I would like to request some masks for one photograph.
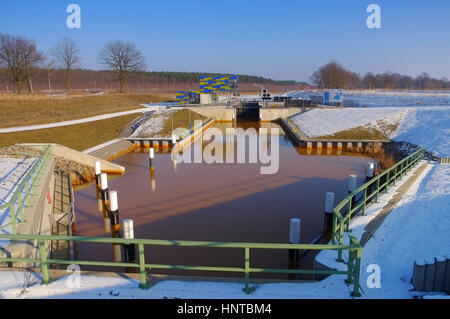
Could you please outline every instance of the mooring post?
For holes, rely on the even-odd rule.
[[[373,178],[374,174],[374,163],[372,162],[368,162],[367,170],[366,175],[366,182],[370,181]],[[372,194],[373,186],[372,184],[368,184],[366,190],[366,198],[369,203],[372,201]]]
[[[100,179],[101,171],[101,165],[100,161],[95,161],[95,174],[96,186],[96,190],[97,198],[101,197],[100,196],[100,191],[101,183]]]
[[[326,192],[325,205],[325,216],[324,221],[325,219],[325,225],[324,229],[327,230],[328,230],[332,228],[333,218],[334,198],[334,192]]]
[[[125,239],[133,239],[134,237],[134,231],[133,220],[131,219],[124,219],[122,223],[123,225],[123,235]],[[136,261],[135,244],[124,244],[125,260],[125,262],[134,262]]]
[[[290,222],[289,244],[299,244],[300,242],[301,226],[301,220],[298,218],[292,218],[291,217]],[[289,249],[289,263],[292,264],[297,264],[299,260],[299,250],[297,249]]]
[[[154,148],[150,148],[149,153],[149,167],[152,172],[154,169],[153,163],[154,157]]]
[[[110,200],[110,218],[111,226],[114,231],[119,232],[120,230],[119,216],[118,203],[117,191],[111,191],[109,192]]]
[[[175,146],[177,142],[177,138],[176,135],[172,135],[172,147],[174,147]]]
[[[103,204],[106,208],[109,202],[108,181],[106,173],[102,173],[100,178],[101,180],[101,199],[103,203]]]

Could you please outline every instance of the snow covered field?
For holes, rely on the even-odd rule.
[[[372,108],[368,109],[358,108],[315,108],[293,117],[292,120],[304,133],[310,137],[315,137],[333,134],[337,132],[372,123],[376,126],[376,120],[382,120],[387,124],[392,124],[399,123],[403,118],[406,112],[406,108]]]
[[[384,132],[384,125],[395,124],[399,124],[397,130],[386,135],[395,140],[407,142],[421,146],[441,157],[450,157],[450,107],[397,107],[383,108],[315,108],[301,114],[294,116],[292,119],[297,126],[306,134],[311,137],[315,137],[333,134],[340,131],[346,130],[360,126],[368,126]],[[380,120],[383,125],[380,127]]]
[[[406,92],[384,91],[350,91],[344,90],[344,106],[375,107],[401,107],[432,106],[450,106],[450,92],[425,92],[415,91],[410,93]],[[284,95],[296,98],[312,98],[316,100],[321,100],[324,93],[317,91],[292,91]]]
[[[175,109],[159,110],[155,111],[152,116],[141,125],[132,133],[130,137],[154,137],[156,133],[157,133],[163,130],[166,120],[175,112],[181,108]]]

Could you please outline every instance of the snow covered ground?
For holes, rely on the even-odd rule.
[[[172,114],[181,108],[177,108],[175,109],[168,109],[158,110],[153,113],[151,117],[142,124],[132,133],[130,137],[154,137],[158,132],[162,131],[167,120]]]
[[[450,157],[450,107],[390,107],[388,108],[375,107],[371,108],[315,108],[301,114],[292,117],[293,122],[307,135],[311,137],[315,137],[333,134],[340,131],[346,130],[360,126],[366,126],[375,128],[387,134],[387,136],[397,141],[402,141],[419,145],[441,157]],[[386,127],[391,124],[399,124],[397,130],[393,132],[386,131]]]
[[[396,132],[393,136],[394,140],[400,141],[404,141],[419,145],[441,157],[450,157],[450,107],[436,107],[432,108],[423,107],[419,108],[409,108],[401,124]]]
[[[292,120],[304,133],[310,137],[315,137],[333,134],[337,132],[346,130],[371,123],[375,125],[377,120],[383,120],[384,123],[388,124],[392,124],[400,122],[404,116],[406,112],[405,108],[325,108],[315,108],[293,117]]]
[[[354,91],[344,90],[344,106],[375,107],[401,107],[432,106],[450,106],[450,92],[424,92],[419,91],[409,92],[383,91]],[[322,100],[323,93],[319,91],[295,91],[291,92],[287,92],[284,96],[289,96],[295,98],[310,98],[314,100]]]
[[[22,180],[30,166],[37,160],[34,158],[25,159],[15,158],[0,158],[0,207],[10,201],[18,185]],[[0,227],[10,222],[11,218],[9,208],[0,210]],[[0,233],[6,234],[10,234],[12,230],[10,226],[0,230]],[[0,239],[0,247],[9,244],[9,240]]]

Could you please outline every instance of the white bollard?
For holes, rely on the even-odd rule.
[[[150,148],[149,153],[149,166],[150,170],[154,170],[153,162],[154,156],[154,148]]]
[[[297,218],[291,218],[290,220],[290,224],[289,243],[292,244],[299,244],[300,242],[301,226],[301,220]],[[294,264],[298,262],[299,258],[299,250],[297,249],[289,249],[288,258],[288,260],[290,264]]]
[[[133,220],[131,219],[125,219],[123,222],[123,234],[124,238],[129,239],[134,239],[134,231]],[[136,256],[135,251],[135,245],[133,244],[124,244],[125,258],[125,262],[134,262],[136,258],[134,257]]]
[[[129,239],[133,239],[134,237],[134,231],[133,220],[131,219],[124,219],[122,223],[123,225],[123,234],[124,238]]]
[[[110,217],[112,229],[117,232],[120,230],[119,215],[118,204],[118,200],[117,191],[110,191],[109,193],[110,199],[109,203],[110,209]]]
[[[374,173],[374,164],[373,162],[369,162],[368,164],[366,176],[367,180],[371,179],[372,177],[373,179]]]
[[[172,135],[172,146],[174,146],[177,142],[177,137],[174,135]]]
[[[101,189],[103,190],[107,190],[108,188],[108,184],[107,173],[101,173]]]
[[[332,227],[333,214],[334,204],[334,192],[328,192],[326,193],[325,204],[325,229],[331,229]]]
[[[349,194],[356,190],[357,182],[357,176],[355,175],[349,175],[348,186],[348,192]]]
[[[297,218],[291,218],[290,221],[290,237],[289,243],[294,244],[299,244],[300,242],[301,222],[301,220]]]

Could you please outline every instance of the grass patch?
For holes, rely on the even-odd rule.
[[[124,127],[139,116],[139,114],[133,114],[99,121],[68,126],[21,132],[0,134],[0,147],[12,145],[18,143],[55,143],[63,145],[76,150],[81,151],[115,138],[117,137]]]
[[[314,138],[314,139],[319,140],[329,139],[330,140],[388,140],[389,138],[379,130],[372,127],[366,126],[358,126],[358,127],[347,130],[337,132],[332,135],[326,135]]]
[[[8,127],[29,125],[42,124],[70,120],[129,110],[140,108],[140,104],[144,103],[166,101],[168,98],[149,94],[107,94],[96,96],[80,96],[49,97],[45,95],[17,95],[0,95],[0,127],[4,128]]]

